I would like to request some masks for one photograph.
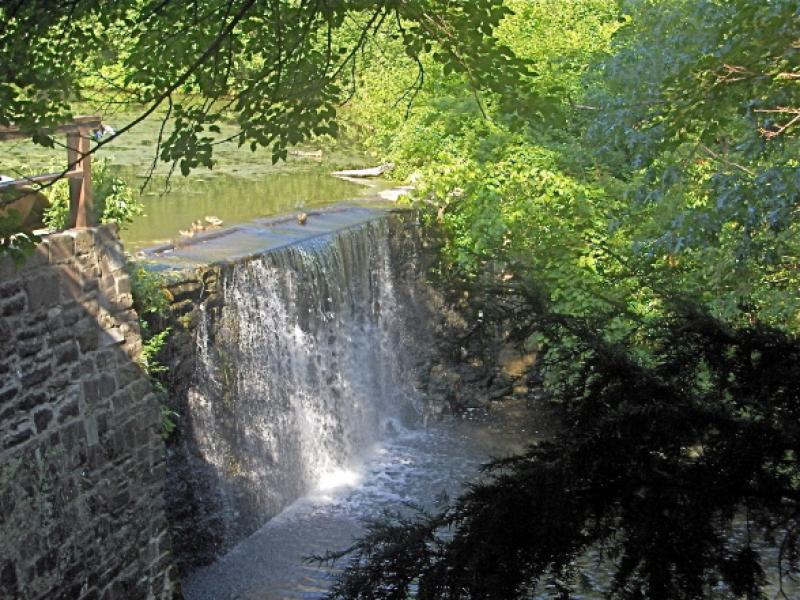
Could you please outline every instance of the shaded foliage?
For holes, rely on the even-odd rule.
[[[473,282],[489,300],[482,313],[515,329],[518,341],[538,340],[543,350],[538,368],[547,394],[564,409],[564,431],[555,441],[534,447],[524,456],[490,466],[489,480],[476,483],[446,511],[416,521],[372,523],[367,536],[353,547],[346,572],[330,596],[338,598],[526,598],[551,581],[559,598],[599,567],[588,558],[599,553],[614,576],[606,591],[613,598],[762,597],[767,568],[796,576],[800,430],[797,363],[800,304],[797,275],[798,87],[797,3],[699,0],[557,3],[544,0],[536,3],[509,2],[523,17],[507,20],[497,34],[535,67],[532,98],[548,96],[550,117],[536,120],[496,98],[487,103],[488,120],[457,97],[457,81],[438,77],[396,133],[378,121],[372,126],[390,150],[381,154],[419,177],[418,199],[447,234],[442,272]],[[778,563],[764,564],[761,542],[780,548]]]
[[[800,476],[796,459],[800,434],[800,340],[768,327],[733,328],[689,306],[675,303],[668,315],[648,323],[652,365],[643,365],[624,345],[609,343],[597,334],[596,322],[550,312],[540,294],[518,289],[514,303],[527,305],[531,319],[519,333],[531,325],[555,338],[570,336],[577,340],[568,369],[575,373],[556,399],[565,405],[565,431],[552,442],[538,443],[522,456],[489,464],[486,479],[474,484],[444,512],[415,520],[372,524],[366,536],[345,552],[327,556],[334,560],[350,554],[349,565],[330,598],[407,598],[409,590],[418,598],[526,598],[545,575],[555,575],[563,582],[575,581],[599,567],[595,562],[578,560],[590,547],[600,550],[615,574],[609,590],[615,597],[665,599],[710,597],[715,588],[737,597],[760,597],[764,567],[756,539],[765,532],[780,536],[782,572],[797,571]],[[739,539],[730,533],[741,522],[749,534]]]

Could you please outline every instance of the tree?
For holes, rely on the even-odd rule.
[[[129,105],[137,116],[94,145],[92,152],[107,145],[152,114],[162,119],[161,133],[154,143],[154,157],[172,163],[185,175],[198,166],[212,168],[214,146],[227,142],[271,149],[273,162],[287,157],[287,148],[316,136],[338,134],[337,113],[361,70],[360,49],[391,22],[407,56],[419,64],[419,57],[430,52],[448,70],[461,73],[474,89],[508,87],[525,68],[491,34],[508,12],[501,0],[455,3],[444,0],[319,1],[297,0],[200,0],[188,3],[163,0],[104,2],[96,0],[46,2],[5,2],[0,9],[0,125],[15,124],[30,134],[36,143],[51,146],[57,143],[46,128],[71,119],[75,112],[91,107]],[[31,249],[31,238],[20,232],[10,216],[2,218],[0,251]],[[239,132],[224,138],[217,124],[223,119],[235,121]]]
[[[797,571],[800,480],[796,355],[798,350],[797,237],[797,79],[796,2],[642,1],[622,3],[621,14],[608,4],[538,2],[520,8],[531,20],[500,31],[503,40],[537,65],[539,93],[562,100],[556,116],[520,125],[519,112],[498,101],[489,105],[489,123],[447,101],[447,79],[403,127],[425,129],[425,153],[440,160],[436,166],[426,165],[403,131],[394,137],[402,167],[423,171],[422,194],[437,205],[436,216],[447,233],[446,268],[484,288],[486,318],[503,319],[521,341],[536,335],[545,345],[540,369],[547,395],[564,409],[564,430],[554,441],[531,448],[525,455],[489,466],[489,480],[474,485],[443,512],[368,524],[367,534],[347,551],[326,556],[347,561],[332,598],[524,598],[550,577],[562,598],[598,565],[585,562],[586,552],[598,552],[615,575],[607,593],[616,598],[762,597],[765,568],[772,568],[783,583]],[[567,73],[554,69],[565,51],[547,46],[583,11],[591,29],[575,43]],[[766,563],[758,545],[765,540],[779,548],[777,561]],[[521,37],[526,27],[539,35]]]
[[[315,135],[336,134],[336,112],[360,66],[358,54],[367,41],[390,23],[395,24],[405,52],[413,59],[432,51],[446,69],[466,74],[474,86],[507,86],[522,66],[491,34],[508,12],[500,0],[460,3],[432,0],[365,2],[358,0],[344,2],[241,0],[209,0],[186,3],[160,0],[110,3],[87,0],[76,2],[10,2],[1,7],[0,68],[7,76],[0,85],[0,125],[15,123],[31,133],[40,144],[54,143],[41,129],[70,118],[74,110],[101,88],[101,101],[134,103],[143,107],[137,118],[97,145],[105,145],[165,105],[171,128],[159,142],[161,159],[179,162],[182,173],[200,165],[212,167],[213,145],[221,143],[215,123],[224,118],[235,118],[240,130],[234,138],[240,145],[271,146],[274,160],[286,157],[286,147]]]

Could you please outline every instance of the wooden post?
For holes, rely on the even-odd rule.
[[[82,176],[69,179],[70,215],[68,226],[79,228],[90,227],[94,225],[93,202],[91,183],[91,167],[90,142],[91,128],[79,127],[77,132],[67,132],[67,157],[68,165],[74,165],[71,170],[80,172]]]
[[[100,116],[76,116],[72,122],[42,130],[49,134],[66,134],[67,150],[68,172],[49,173],[0,182],[0,190],[12,187],[18,187],[51,182],[63,177],[68,178],[70,202],[68,227],[90,227],[96,224],[93,213],[93,201],[91,181],[91,167],[90,142],[93,131],[103,128]],[[21,131],[17,126],[0,126],[0,141],[29,138],[31,133]]]

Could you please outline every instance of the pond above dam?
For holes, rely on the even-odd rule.
[[[224,143],[215,147],[213,169],[197,168],[185,177],[174,171],[173,165],[155,160],[161,120],[155,114],[97,153],[94,160],[109,163],[112,175],[122,178],[142,204],[143,213],[121,229],[120,236],[128,252],[134,253],[147,247],[181,239],[180,231],[190,229],[192,223],[210,216],[220,218],[225,226],[245,223],[253,219],[313,210],[343,201],[370,201],[393,183],[381,178],[359,181],[349,181],[331,176],[331,171],[374,166],[375,159],[349,147],[293,149],[284,161],[273,164],[268,150],[261,148],[254,152],[233,142]],[[55,171],[63,167],[63,148],[46,148],[24,139],[6,144],[4,157],[0,164],[0,174],[12,176]],[[103,122],[118,129],[136,115],[128,110],[117,114],[103,112]],[[221,123],[222,137],[233,135],[237,129],[230,123]]]
[[[365,182],[371,185],[361,185],[331,176],[328,169],[318,166],[300,164],[293,169],[245,178],[227,174],[205,176],[198,174],[186,179],[174,177],[167,192],[163,181],[154,183],[142,199],[144,214],[138,217],[121,231],[121,237],[128,251],[134,252],[155,244],[164,243],[181,238],[180,231],[189,229],[192,223],[210,215],[221,219],[225,225],[243,224],[254,219],[316,209],[346,200],[351,200],[372,196],[389,185],[382,181]]]

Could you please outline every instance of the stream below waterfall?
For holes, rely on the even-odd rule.
[[[408,503],[435,509],[444,494],[452,498],[463,486],[464,482],[476,476],[479,466],[491,457],[507,456],[523,450],[526,443],[547,435],[549,419],[537,420],[519,404],[510,403],[489,414],[460,419],[450,418],[413,431],[390,422],[387,437],[365,453],[360,464],[323,474],[315,491],[298,500],[213,564],[194,572],[182,583],[186,600],[250,600],[309,599],[322,597],[333,573],[327,567],[306,561],[304,557],[347,547],[362,530],[360,524],[365,519],[380,517],[383,512],[403,510]]]
[[[363,531],[362,521],[401,511],[410,514],[414,505],[435,511],[445,498],[457,495],[467,481],[479,475],[479,467],[489,459],[521,452],[529,442],[546,438],[555,428],[553,414],[534,413],[518,403],[508,402],[489,414],[471,415],[464,419],[450,418],[419,429],[406,429],[393,422],[388,423],[386,438],[366,452],[359,463],[322,474],[316,490],[299,499],[213,564],[195,571],[182,582],[186,600],[278,600],[322,598],[337,570],[306,558],[345,548]],[[584,581],[581,592],[572,595],[573,600],[595,600],[605,597],[600,590],[609,588],[611,568],[591,549],[579,562],[592,565],[590,580]],[[796,598],[800,590],[794,582],[785,580],[783,597],[774,583],[765,588],[769,598]],[[775,582],[775,570],[769,567],[777,558],[777,548],[757,544],[766,558],[767,578]],[[537,600],[552,598],[553,589],[543,580]],[[722,586],[711,591],[711,599],[729,598],[729,590]],[[744,531],[735,531],[734,536],[744,535]]]

